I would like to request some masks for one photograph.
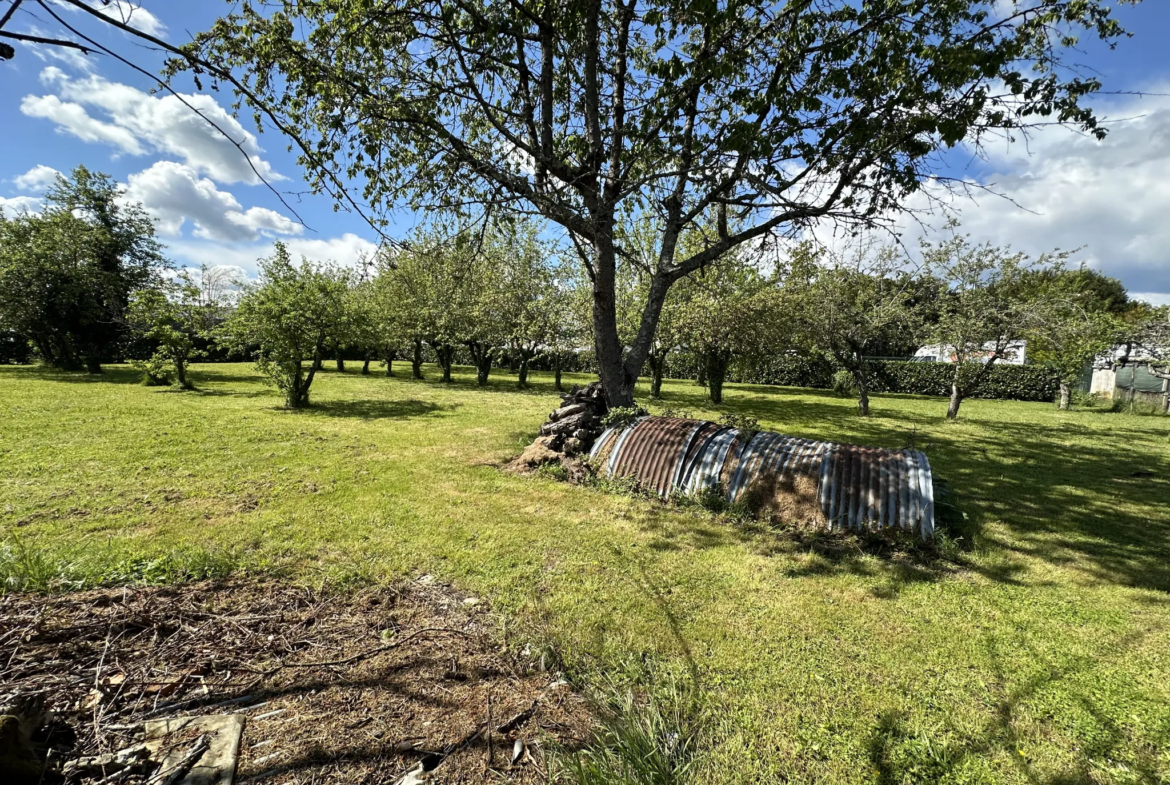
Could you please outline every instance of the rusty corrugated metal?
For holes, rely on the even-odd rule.
[[[919,451],[886,449],[817,441],[760,431],[735,454],[739,431],[709,422],[648,416],[623,429],[609,429],[599,437],[590,456],[598,456],[611,441],[614,445],[603,471],[612,476],[632,476],[664,497],[676,489],[692,494],[718,487],[730,459],[739,458],[724,493],[731,503],[761,477],[787,478],[801,475],[816,482],[816,501],[830,530],[873,531],[900,529],[930,539],[934,533],[933,483],[928,458]]]
[[[629,429],[629,436],[614,450],[618,457],[610,474],[617,477],[631,476],[637,478],[645,487],[654,489],[660,496],[667,496],[672,492],[679,468],[692,438],[703,425],[701,421],[656,417],[647,417]]]

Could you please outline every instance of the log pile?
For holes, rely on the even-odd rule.
[[[532,470],[544,464],[560,462],[571,470],[573,466],[579,463],[579,456],[586,454],[603,431],[602,419],[609,411],[604,389],[599,381],[582,388],[574,387],[572,391],[562,396],[562,406],[550,413],[548,420],[541,427],[537,438],[512,464],[512,468],[519,471]]]

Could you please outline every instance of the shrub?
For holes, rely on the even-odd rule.
[[[835,372],[832,377],[832,390],[838,397],[847,398],[853,397],[856,393],[856,389],[854,381],[853,374],[849,371],[843,369]]]
[[[602,420],[602,425],[607,428],[616,427],[627,427],[638,419],[647,415],[647,410],[640,406],[636,405],[629,407],[619,407],[612,409],[606,414]]]
[[[840,394],[837,379],[843,370],[824,357],[782,355],[737,368],[730,380],[742,383],[780,385],[834,390]],[[1052,402],[1059,392],[1060,376],[1058,369],[1045,365],[997,365],[993,366],[970,396],[978,398]],[[948,363],[872,360],[867,363],[871,374],[870,391],[875,392],[945,396],[950,395],[954,366]]]

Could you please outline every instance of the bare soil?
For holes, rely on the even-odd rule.
[[[348,594],[322,593],[281,583],[244,579],[170,587],[107,589],[47,597],[16,594],[0,597],[0,696],[43,697],[51,717],[33,737],[40,754],[48,753],[42,782],[95,783],[114,772],[99,770],[63,774],[66,761],[120,751],[139,742],[145,719],[240,712],[246,716],[236,783],[395,783],[422,764],[425,783],[547,782],[547,751],[552,744],[575,748],[587,737],[591,720],[584,700],[530,654],[506,650],[499,638],[500,625],[485,605],[425,576],[406,585]],[[143,783],[154,771],[148,768],[114,781],[121,783]]]

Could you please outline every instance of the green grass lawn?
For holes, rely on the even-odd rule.
[[[505,372],[480,390],[466,371],[452,385],[329,372],[317,377],[312,411],[284,412],[277,395],[246,365],[202,365],[192,375],[200,390],[192,394],[139,386],[131,370],[113,366],[100,378],[0,366],[0,501],[9,572],[129,581],[227,565],[283,571],[298,581],[378,581],[431,572],[492,600],[509,644],[546,643],[585,681],[645,661],[698,683],[707,697],[699,783],[859,782],[1152,783],[1170,779],[1170,419],[1010,402],[967,401],[957,424],[944,421],[944,399],[876,395],[869,419],[855,417],[853,403],[819,391],[728,385],[724,408],[756,416],[767,429],[802,436],[902,448],[911,437],[957,494],[969,517],[958,562],[902,551],[826,546],[825,542],[547,479],[510,476],[496,466],[522,449],[557,401],[549,377],[537,373],[532,391],[518,392]],[[666,404],[717,418],[691,382],[667,382]]]

